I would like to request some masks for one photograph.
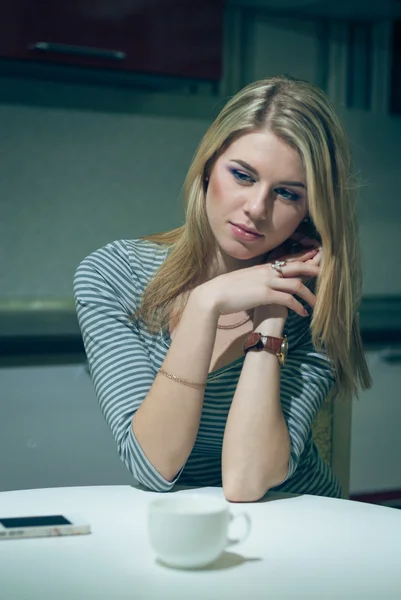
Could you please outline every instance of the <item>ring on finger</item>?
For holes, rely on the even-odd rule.
[[[284,261],[276,260],[273,264],[272,262],[270,266],[280,274],[282,275],[282,267],[286,265],[287,264],[286,261]]]

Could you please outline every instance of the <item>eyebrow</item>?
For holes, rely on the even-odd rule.
[[[230,159],[233,161],[237,163],[246,169],[256,177],[259,177],[259,174],[257,170],[248,163],[240,159]],[[287,185],[301,188],[306,189],[306,185],[303,182],[299,181],[290,181],[286,180],[288,181],[281,181],[277,183],[280,185]]]

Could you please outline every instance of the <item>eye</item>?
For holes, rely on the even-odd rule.
[[[284,188],[276,188],[275,191],[278,195],[282,196],[285,200],[288,200],[294,202],[300,199],[301,197],[300,195],[290,191]]]
[[[244,184],[249,184],[254,183],[254,179],[251,176],[244,172],[234,168],[230,169],[230,170],[234,177],[239,183]]]

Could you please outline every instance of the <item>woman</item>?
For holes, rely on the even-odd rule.
[[[270,489],[340,497],[341,490],[329,466],[322,460],[312,440],[311,425],[328,392],[349,398],[371,385],[358,328],[357,311],[362,291],[355,208],[348,143],[335,114],[325,95],[311,84],[282,77],[275,77],[249,85],[230,100],[204,136],[186,178],[186,225],[173,231],[135,240],[114,242],[88,256],[78,267],[74,287],[79,322],[99,403],[116,440],[120,456],[137,481],[153,490],[168,491],[177,483],[204,486],[222,485],[226,498],[232,501],[257,501]]]

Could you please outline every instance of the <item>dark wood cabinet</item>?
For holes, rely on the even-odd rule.
[[[160,75],[167,75],[216,81],[221,77],[223,24],[223,0],[0,0],[0,56],[25,60],[57,63]]]

